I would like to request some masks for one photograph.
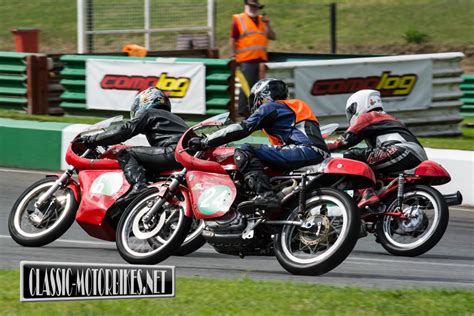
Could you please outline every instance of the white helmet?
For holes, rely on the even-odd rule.
[[[377,109],[383,110],[383,106],[380,94],[378,90],[365,89],[357,92],[350,96],[346,103],[346,115],[351,127],[360,115],[371,111]]]

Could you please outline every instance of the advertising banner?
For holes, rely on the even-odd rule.
[[[172,105],[172,112],[187,114],[205,114],[206,110],[205,97],[205,63],[177,63],[136,60],[112,60],[88,59],[86,67],[86,92],[88,109],[129,111],[135,97],[139,92],[151,86],[156,86],[165,92],[170,98]]]
[[[374,89],[380,91],[385,108],[389,113],[402,110],[423,109],[430,107],[432,94],[432,60],[398,61],[391,61],[364,63],[358,63],[355,59],[354,63],[344,63],[344,64],[301,66],[295,67],[295,97],[306,101],[315,111],[316,115],[343,115],[345,111],[345,104],[350,95],[362,89]]]

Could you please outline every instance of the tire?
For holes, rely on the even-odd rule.
[[[34,203],[41,194],[54,184],[58,177],[48,177],[38,181],[33,184],[22,193],[13,206],[8,219],[8,224],[10,235],[14,241],[23,246],[32,247],[39,247],[50,243],[62,236],[70,227],[73,224],[78,206],[78,202],[75,199],[73,192],[69,188],[59,190],[53,195],[56,197],[53,203],[62,203],[57,199],[59,193],[64,192],[65,199],[64,206],[61,212],[60,204],[55,209],[60,213],[56,219],[51,224],[47,223],[43,230],[35,226],[26,218],[22,221],[24,212],[32,209]],[[29,232],[25,231],[27,225],[31,226],[33,231]],[[37,233],[34,230],[39,230]]]
[[[194,252],[203,246],[207,242],[201,234],[204,225],[203,220],[199,221],[195,219],[192,224],[190,231],[182,244],[172,255],[179,256],[185,256]],[[194,224],[198,226],[193,230]]]
[[[331,271],[344,261],[354,248],[358,239],[360,228],[360,216],[356,205],[354,201],[350,196],[343,192],[332,188],[323,188],[312,193],[306,200],[306,207],[305,214],[302,219],[308,218],[309,214],[313,209],[317,215],[318,210],[314,208],[320,205],[326,205],[327,215],[319,215],[320,223],[323,228],[326,235],[326,244],[330,245],[323,253],[317,254],[318,248],[323,240],[324,234],[320,234],[316,235],[314,231],[315,227],[306,230],[292,225],[283,225],[281,231],[274,237],[274,244],[275,254],[282,267],[291,273],[299,275],[320,275]],[[296,255],[293,251],[297,242],[301,250],[301,246],[306,247],[305,243],[311,242],[315,243],[316,255],[305,259],[306,253]],[[298,201],[294,201],[290,208],[291,210],[285,220],[298,220]],[[336,232],[334,223],[336,219],[342,220],[342,225],[338,236],[333,232]],[[294,240],[290,240],[294,232],[299,229],[299,237]],[[318,237],[309,241],[310,234]],[[340,211],[329,209],[336,205]],[[336,235],[335,239],[331,236],[332,243],[329,243],[330,236]],[[304,233],[307,237],[301,237]],[[318,212],[321,214],[321,207]],[[325,225],[329,225],[329,230]],[[313,251],[310,247],[308,251]],[[320,242],[316,241],[320,238]]]
[[[120,219],[116,233],[116,242],[119,253],[126,261],[132,264],[156,264],[168,258],[184,241],[190,229],[192,222],[192,218],[186,217],[182,209],[177,210],[177,212],[172,212],[174,205],[166,203],[159,212],[165,217],[163,226],[159,228],[156,234],[147,238],[137,238],[133,231],[134,220],[137,221],[138,232],[146,234],[151,232],[143,231],[143,222],[140,222],[138,216],[142,216],[139,212],[145,212],[147,204],[158,196],[159,192],[157,188],[150,188],[141,194],[130,203],[127,207]],[[172,215],[166,220],[166,214],[162,211],[171,212],[178,215],[178,221],[173,229],[172,223],[166,224],[175,215]],[[137,248],[152,248],[143,252],[139,252],[135,249],[132,249],[131,239],[133,238],[142,244]],[[171,228],[169,239],[165,240],[159,235],[166,232],[167,228]],[[138,227],[141,223],[142,227]]]
[[[449,208],[441,193],[435,189],[431,187],[423,185],[416,185],[406,188],[404,195],[404,210],[405,208],[405,202],[409,203],[414,197],[419,196],[423,198],[431,204],[426,204],[426,209],[422,213],[423,217],[417,222],[415,220],[420,217],[413,218],[413,222],[407,222],[391,216],[380,216],[377,225],[377,237],[385,250],[394,255],[399,256],[407,256],[411,257],[418,256],[432,249],[440,240],[446,231],[449,219]],[[408,226],[411,223],[417,227],[413,232],[405,231],[405,236],[412,233],[416,236],[419,227],[421,233],[420,238],[410,243],[402,243],[395,240],[391,234],[396,226],[400,230],[407,226],[410,231],[415,228]],[[395,193],[386,202],[388,212],[393,212],[397,205],[397,197]],[[427,215],[430,205],[433,207],[433,219],[431,223]]]

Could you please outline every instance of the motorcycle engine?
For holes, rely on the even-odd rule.
[[[223,254],[236,255],[242,257],[245,255],[267,255],[272,253],[271,240],[256,230],[255,233],[256,238],[247,239],[243,239],[242,235],[247,225],[247,218],[239,212],[234,209],[232,209],[219,219],[205,220],[205,227],[202,233],[202,235],[210,245],[214,247],[216,251]]]

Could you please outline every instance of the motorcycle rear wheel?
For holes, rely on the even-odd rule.
[[[70,227],[74,222],[78,204],[72,191],[67,188],[57,190],[49,201],[45,205],[44,210],[48,209],[48,215],[40,225],[34,224],[28,217],[35,209],[34,204],[41,195],[53,186],[58,177],[47,177],[36,182],[26,189],[15,202],[10,213],[8,221],[9,233],[13,240],[22,246],[33,247],[39,247],[50,243],[62,236]]]
[[[304,275],[320,275],[331,271],[344,261],[353,249],[357,242],[360,229],[360,216],[355,203],[349,195],[341,191],[330,188],[322,188],[309,195],[306,200],[306,208],[303,214],[299,214],[299,208],[297,198],[290,207],[291,211],[285,219],[292,221],[313,221],[314,225],[308,229],[292,225],[283,225],[282,230],[274,237],[274,244],[275,254],[282,267],[293,274]]]
[[[158,212],[155,222],[155,226],[147,228],[142,217],[151,207],[159,194],[158,188],[150,188],[141,194],[129,204],[120,219],[116,233],[116,240],[117,248],[121,256],[128,262],[134,264],[156,264],[166,259],[176,251],[186,238],[191,226],[192,218],[186,217],[182,208],[174,204],[171,200],[166,202]]]
[[[424,185],[415,185],[405,189],[403,203],[403,212],[408,214],[408,212],[412,213],[412,218],[408,220],[404,220],[393,216],[380,216],[377,225],[377,237],[383,248],[393,255],[414,257],[422,254],[433,248],[440,240],[446,231],[449,219],[449,208],[441,193],[434,188]],[[397,196],[395,194],[386,201],[387,208],[386,212],[394,212],[397,206]]]

